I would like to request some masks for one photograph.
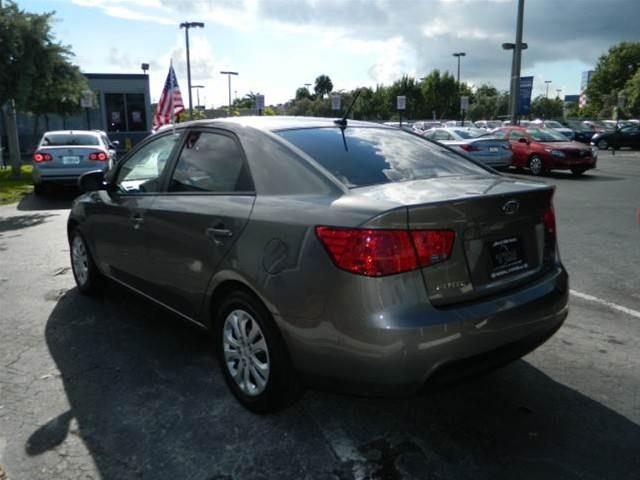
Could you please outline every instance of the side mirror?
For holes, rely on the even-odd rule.
[[[529,142],[526,138],[522,137],[523,138],[519,138],[518,141],[520,143],[528,144]]]
[[[110,143],[112,147],[118,147],[120,146],[120,142],[117,140],[113,140],[115,141],[111,141]]]
[[[106,189],[106,185],[104,181],[104,171],[100,170],[93,170],[95,171],[90,171],[80,176],[78,180],[78,185],[79,189],[83,192],[88,192]]]

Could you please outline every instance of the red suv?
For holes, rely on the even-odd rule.
[[[586,171],[596,167],[597,155],[597,149],[570,140],[560,133],[548,128],[532,127],[504,127],[492,133],[499,138],[505,138],[510,141],[513,153],[512,166],[529,168],[533,175],[541,175],[551,170],[570,170],[575,175],[580,175]]]

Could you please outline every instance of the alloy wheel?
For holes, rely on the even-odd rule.
[[[85,285],[87,282],[89,274],[89,260],[87,251],[83,240],[80,235],[76,235],[73,239],[71,248],[72,266],[76,279],[80,285]]]
[[[250,396],[260,395],[265,389],[269,380],[270,370],[270,360],[268,348],[264,334],[257,321],[247,312],[241,309],[237,309],[230,312],[224,322],[222,337],[225,366],[231,377],[243,393]]]
[[[542,162],[540,158],[536,156],[536,157],[531,158],[529,166],[530,169],[533,175],[539,175],[541,174],[543,170],[543,166]]]
[[[608,142],[604,139],[600,139],[597,144],[598,148],[602,150],[606,150],[608,147]]]

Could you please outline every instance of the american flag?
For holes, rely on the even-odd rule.
[[[173,67],[171,64],[160,99],[156,108],[156,112],[153,119],[153,128],[156,129],[163,125],[171,123],[177,115],[185,110],[181,94]]]

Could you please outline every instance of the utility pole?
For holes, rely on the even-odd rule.
[[[546,99],[548,99],[549,87],[549,85],[553,82],[550,80],[545,80],[546,88]]]
[[[229,71],[220,71],[220,74],[229,76],[228,77],[228,116],[231,116],[231,108],[232,104],[231,93],[231,76],[233,75],[237,76],[239,72]]]
[[[184,22],[180,24],[180,28],[184,28],[185,30],[186,53],[187,67],[188,93],[189,109],[189,115],[190,119],[193,119],[193,111],[191,85],[190,55],[189,38],[189,28],[204,28],[204,22]]]

